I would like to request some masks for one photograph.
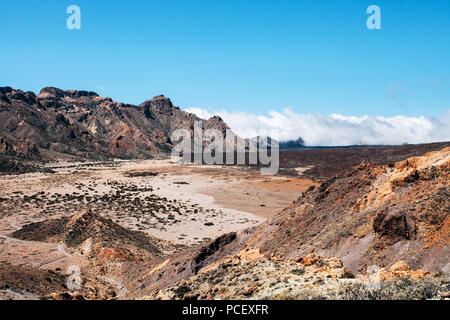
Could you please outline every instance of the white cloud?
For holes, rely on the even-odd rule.
[[[230,127],[238,135],[245,138],[256,137],[261,131],[272,132],[277,129],[280,141],[293,140],[302,137],[307,145],[322,146],[334,146],[364,144],[382,144],[425,143],[443,141],[450,141],[450,109],[445,111],[439,118],[434,118],[421,116],[417,117],[397,116],[390,117],[346,116],[339,114],[304,114],[296,113],[289,108],[285,108],[281,112],[271,111],[266,115],[258,115],[242,112],[228,112],[224,110],[214,112],[198,108],[189,108],[184,111],[193,113],[203,119],[207,119],[214,115],[220,116]]]

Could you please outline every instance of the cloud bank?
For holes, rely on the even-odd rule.
[[[308,146],[340,146],[361,144],[374,145],[411,143],[410,144],[450,141],[450,109],[445,111],[440,117],[409,117],[400,115],[391,117],[347,116],[336,114],[327,115],[323,114],[302,114],[293,112],[290,108],[284,108],[281,112],[271,111],[266,115],[258,115],[242,112],[229,112],[222,110],[213,112],[199,108],[190,108],[184,110],[193,113],[203,119],[207,119],[215,115],[220,116],[230,127],[235,133],[244,138],[249,138],[257,136],[263,131],[270,132],[276,130],[280,141],[295,140],[301,137]]]

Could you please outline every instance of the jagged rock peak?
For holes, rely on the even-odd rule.
[[[220,116],[214,115],[214,116],[209,119],[209,120],[213,121],[224,122],[224,121]]]
[[[25,92],[19,89],[14,89],[8,86],[6,87],[0,87],[0,100],[7,103],[10,103],[10,99],[22,101],[32,105],[37,103],[36,95],[33,92],[29,91]]]
[[[166,97],[163,95],[158,95],[151,99],[146,101],[140,105],[143,108],[150,108],[157,112],[161,114],[170,115],[174,114],[173,113],[173,109],[175,109],[179,110],[179,108],[173,105],[170,99]]]
[[[170,101],[170,99],[161,94],[162,95],[158,95],[156,96],[152,99],[150,100],[166,100]]]
[[[77,98],[84,97],[98,97],[100,96],[96,93],[91,91],[79,90],[81,91],[75,90],[71,90],[65,91],[61,89],[53,87],[46,87],[41,90],[39,95],[38,96],[39,98],[52,97],[62,98],[65,97]]]
[[[173,106],[171,100],[163,95],[158,95],[149,100],[147,100],[143,103],[140,105],[149,105],[147,104],[154,105],[161,105],[166,104],[172,106]]]
[[[214,128],[224,131],[229,128],[225,121],[219,116],[215,115],[207,120],[207,126],[211,128],[211,127]]]
[[[5,87],[0,87],[0,94],[4,94],[12,92],[15,89],[10,88],[12,87],[7,86]]]

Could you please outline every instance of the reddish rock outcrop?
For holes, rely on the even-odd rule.
[[[214,128],[224,132],[228,127],[221,118],[215,117],[208,120],[202,120],[193,114],[185,112],[174,106],[169,98],[160,95],[146,101],[139,106],[115,102],[110,98],[100,97],[96,92],[71,90],[67,91],[51,87],[43,88],[38,96],[31,92],[25,92],[7,87],[1,87],[0,92],[0,135],[9,141],[11,145],[17,144],[21,141],[25,141],[35,148],[46,150],[46,156],[54,154],[56,158],[61,153],[81,158],[99,159],[116,157],[125,158],[150,158],[170,152],[174,146],[171,140],[172,132],[176,129],[186,129],[192,132],[196,121],[201,121],[203,130]],[[0,153],[5,147],[0,143]],[[22,153],[27,157],[28,153]]]

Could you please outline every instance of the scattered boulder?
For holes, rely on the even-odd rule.
[[[403,273],[408,272],[411,270],[409,266],[406,262],[402,261],[400,261],[396,263],[390,268],[391,273],[395,274],[399,274]]]
[[[375,232],[381,237],[387,237],[394,241],[397,241],[403,239],[409,239],[413,237],[415,233],[416,228],[414,218],[403,211],[385,209],[377,214],[377,215],[373,221],[373,228]]]

